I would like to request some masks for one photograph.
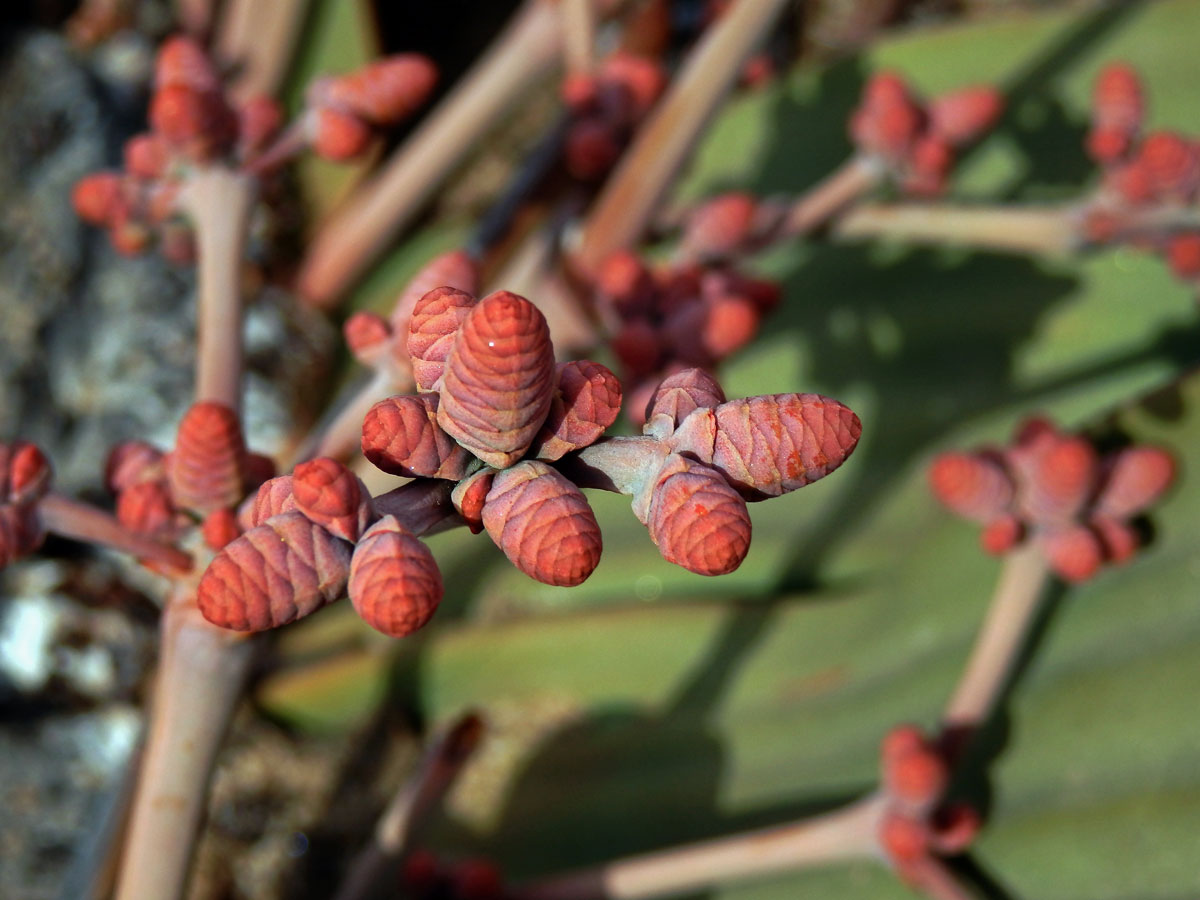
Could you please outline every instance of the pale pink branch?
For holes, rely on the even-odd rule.
[[[614,251],[631,246],[639,238],[659,206],[664,192],[696,143],[698,135],[738,77],[742,66],[787,4],[787,0],[738,0],[709,30],[693,50],[669,90],[642,128],[597,200],[585,224],[575,261],[585,273],[591,272]]]
[[[115,517],[104,511],[60,494],[49,493],[38,502],[38,515],[43,526],[49,531],[62,536],[132,554],[140,559],[161,563],[181,572],[190,570],[193,563],[191,555],[171,545],[128,531]]]
[[[1038,207],[966,207],[935,203],[919,204],[898,203],[887,205],[858,205],[837,219],[832,226],[833,236],[845,240],[880,239],[927,244],[944,244],[1013,253],[1065,255],[1077,251],[1083,244],[1078,207],[1073,205]]]
[[[244,100],[253,96],[277,96],[292,58],[306,15],[309,0],[229,0],[222,16],[216,41],[218,57],[225,63],[233,66],[236,73],[229,88],[235,100]]]
[[[514,900],[590,900],[597,897],[612,900],[644,900],[707,889],[734,880],[765,877],[782,872],[856,859],[874,857],[878,854],[877,831],[887,800],[875,793],[839,809],[805,820],[641,855],[518,886],[510,893]]]
[[[880,161],[872,157],[857,154],[796,200],[789,208],[779,228],[779,236],[784,238],[804,236],[821,227],[836,215],[844,211],[865,194],[879,185],[886,172]]]
[[[214,627],[200,617],[190,588],[180,588],[170,597],[163,615],[161,653],[151,713],[151,729],[143,759],[116,894],[117,900],[177,900],[184,895],[197,831],[204,812],[208,785],[215,758],[252,661],[255,644],[241,634]]]
[[[198,343],[197,358],[196,400],[220,403],[236,411],[240,409],[243,356],[241,270],[251,214],[256,196],[256,182],[251,178],[218,166],[194,170],[187,182],[185,204],[196,228],[199,256],[199,274],[197,324]]]
[[[564,56],[568,75],[585,75],[591,72],[594,65],[595,34],[596,30],[594,0],[559,0],[562,4]]]

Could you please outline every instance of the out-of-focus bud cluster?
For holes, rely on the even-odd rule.
[[[916,887],[922,886],[927,861],[936,856],[953,856],[965,851],[977,835],[981,823],[977,812],[966,804],[944,802],[944,795],[949,779],[949,765],[941,749],[915,726],[904,725],[893,728],[885,737],[881,746],[881,791],[887,803],[880,822],[879,842],[899,876]]]
[[[156,59],[153,92],[148,113],[150,132],[133,136],[124,147],[124,171],[97,172],[84,177],[75,186],[72,197],[75,210],[83,221],[107,229],[114,247],[123,254],[136,255],[155,245],[172,262],[189,265],[195,258],[195,240],[180,198],[190,172],[198,166],[218,164],[253,167],[281,137],[284,110],[272,99],[261,95],[235,102],[225,91],[220,74],[202,44],[187,36],[173,36],[162,45]],[[426,58],[408,54],[380,60],[348,75],[320,79],[310,88],[308,109],[293,130],[319,154],[332,159],[348,159],[365,151],[379,128],[386,127],[413,113],[431,90],[437,73]]]
[[[117,445],[110,453],[105,468],[106,485],[116,498],[116,517],[123,527],[134,533],[169,543],[179,539],[198,522],[206,545],[218,551],[242,532],[234,509],[245,496],[274,475],[274,462],[268,457],[247,451],[237,415],[229,408],[216,402],[198,402],[188,409],[180,423],[173,451],[165,452],[144,441],[129,441]]]
[[[10,444],[0,443],[0,571],[15,560],[36,551],[42,543],[46,535],[37,515],[37,502],[48,491],[52,477],[52,470],[49,462],[36,445],[26,442],[18,441]]]
[[[781,292],[775,283],[747,276],[727,266],[702,266],[688,263],[652,270],[637,255],[623,250],[607,258],[597,273],[594,286],[597,306],[613,335],[610,347],[621,364],[622,379],[631,386],[629,413],[635,424],[641,424],[645,405],[664,376],[692,367],[710,369],[749,343],[757,334],[761,318],[778,304]]]
[[[1101,70],[1094,85],[1092,124],[1086,143],[1088,154],[1102,167],[1103,181],[1095,202],[1087,210],[1083,229],[1088,239],[1099,244],[1121,240],[1125,221],[1133,214],[1186,209],[1200,210],[1200,143],[1194,138],[1170,131],[1143,132],[1146,107],[1143,88],[1136,72],[1126,64],[1112,63]],[[1178,278],[1200,287],[1200,227],[1153,230],[1139,229],[1131,239],[1135,246],[1160,254]]]
[[[666,77],[660,65],[651,59],[619,52],[602,61],[592,73],[568,75],[563,84],[562,95],[571,117],[564,150],[566,167],[570,175],[583,181],[594,181],[606,175],[615,164],[637,125],[650,111],[665,87]]]
[[[872,76],[865,85],[862,98],[850,121],[850,136],[859,151],[882,162],[903,192],[920,196],[933,196],[944,192],[958,149],[975,142],[994,126],[1004,108],[1003,97],[996,89],[986,86],[967,87],[938,96],[928,103],[923,103],[900,76],[891,72],[882,72]]]
[[[1011,447],[944,453],[935,458],[928,473],[935,498],[952,511],[985,525],[980,541],[987,552],[999,555],[1028,540],[1036,543],[1052,570],[1064,580],[1077,583],[1091,578],[1104,563],[1125,563],[1136,553],[1140,540],[1131,522],[1159,499],[1174,479],[1175,467],[1172,455],[1156,447],[1132,446],[1101,456],[1087,438],[1062,434],[1048,421],[1034,418],[1020,428]]]
[[[441,860],[427,850],[414,850],[405,858],[400,875],[401,895],[416,900],[501,900],[505,894],[501,872],[494,863],[486,859],[467,859],[455,862]]]

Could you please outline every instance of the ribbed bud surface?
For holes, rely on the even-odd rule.
[[[660,383],[647,409],[648,433],[660,416],[671,424],[662,436],[675,428],[696,408],[715,408],[725,402],[725,394],[716,380],[704,370],[697,368],[689,368],[669,376]]]
[[[292,477],[292,491],[297,509],[315,523],[320,524],[336,536],[351,542],[356,541],[373,518],[370,497],[355,475],[342,464],[330,458],[321,457],[296,465]]]
[[[460,327],[476,301],[471,294],[449,287],[436,287],[425,294],[415,303],[408,326],[407,349],[410,357],[414,379],[419,391],[431,391],[442,376],[446,360],[453,346]]]
[[[443,429],[474,454],[497,469],[507,467],[524,455],[546,419],[554,393],[554,356],[547,324],[541,312],[527,299],[503,290],[484,298],[468,312],[446,361],[437,420]]]
[[[374,405],[364,418],[361,445],[364,454],[371,463],[387,473],[411,477],[430,477],[457,481],[463,477],[472,458],[470,453],[454,441],[439,425],[437,419],[439,400],[435,393],[415,396],[393,396]]]
[[[1109,473],[1096,504],[1096,512],[1103,516],[1120,519],[1139,514],[1155,502],[1171,484],[1175,476],[1175,462],[1167,452],[1155,447],[1131,447],[1121,450],[1113,459]]]
[[[274,516],[293,511],[297,508],[293,490],[293,478],[290,474],[268,479],[259,487],[244,518],[243,525],[247,530],[261,525]]]
[[[49,488],[52,477],[52,469],[48,460],[36,445],[21,440],[9,445],[0,445],[0,483],[3,487],[2,495],[6,495],[10,502],[21,504],[31,503],[45,494]]]
[[[135,533],[151,536],[168,534],[174,528],[176,512],[165,483],[160,481],[148,481],[134,484],[121,491],[117,499],[115,514],[122,526]]]
[[[929,470],[929,483],[935,498],[943,505],[960,516],[985,523],[1004,513],[1013,501],[1014,488],[1011,478],[1000,463],[986,455],[975,453],[947,452],[934,458]]]
[[[550,461],[556,460],[568,453],[590,445],[597,440],[619,415],[622,396],[620,383],[614,374],[603,365],[586,360],[563,363],[557,366],[557,387],[545,422],[532,449],[537,458]]]
[[[381,348],[390,342],[393,334],[388,321],[376,313],[364,310],[355,313],[347,319],[343,326],[343,336],[350,351],[360,363],[371,365]]]
[[[160,480],[165,477],[162,451],[145,441],[132,440],[120,443],[114,446],[110,452],[105,465],[105,483],[110,492],[116,494],[133,485],[145,481]]]
[[[243,496],[243,482],[246,452],[239,420],[233,410],[221,404],[207,401],[193,404],[181,422],[168,470],[168,479],[175,505],[204,515],[218,508],[233,506]]]
[[[424,101],[434,86],[437,76],[436,69],[430,59],[416,54],[399,54],[372,63],[357,71],[332,80],[327,87],[328,101],[340,105],[378,126],[393,124],[413,113]]]
[[[473,534],[477,534],[483,530],[482,512],[485,504],[487,495],[491,489],[495,475],[495,470],[485,467],[459,482],[451,493],[451,501],[455,508],[464,519]]]
[[[1028,452],[1015,454],[1019,473],[1018,503],[1027,518],[1032,522],[1050,524],[1066,522],[1076,516],[1088,501],[1095,487],[1099,473],[1099,463],[1095,449],[1085,438],[1041,438],[1041,446],[1031,445]]]
[[[517,568],[536,580],[550,585],[571,586],[580,584],[592,573],[599,561],[602,549],[601,533],[593,513],[582,492],[570,481],[545,463],[527,460],[496,475],[482,511],[482,521],[489,535]]]
[[[265,524],[252,529],[226,546],[214,559],[200,580],[197,596],[200,611],[212,624],[240,631],[260,631],[286,624],[309,614],[344,595],[349,575],[351,545],[337,538],[298,512],[290,512],[272,518]]]
[[[767,395],[725,402],[715,409],[716,433],[714,445],[707,458],[696,448],[681,447],[676,449],[694,449],[700,459],[710,462],[751,499],[784,494],[804,486],[825,476],[840,466],[855,448],[861,433],[861,424],[857,416],[843,404],[816,393]]]
[[[745,501],[719,472],[710,467],[676,454],[671,457],[660,473],[650,501],[647,525],[652,539],[666,560],[700,575],[721,575],[734,571],[740,565],[749,549],[751,534],[751,523]]]
[[[403,637],[416,631],[430,620],[443,596],[442,579],[434,558],[426,546],[393,516],[385,516],[366,531],[354,551],[350,569],[349,596],[356,611],[373,628],[392,637]]]
[[[447,287],[473,297],[479,290],[479,265],[465,250],[453,250],[438,255],[425,264],[409,282],[398,297],[388,319],[396,335],[408,335],[409,323],[417,304],[427,293],[441,287]]]
[[[234,510],[223,508],[210,513],[204,520],[201,527],[202,535],[206,545],[214,551],[219,551],[237,538],[241,533]]]

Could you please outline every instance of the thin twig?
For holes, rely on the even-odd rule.
[[[475,147],[480,137],[502,120],[514,103],[523,98],[534,84],[543,79],[560,56],[561,16],[557,4],[548,0],[528,0],[485,55],[406,142],[389,159],[381,170],[363,185],[316,235],[296,281],[300,293],[316,306],[327,307],[335,303],[396,234],[407,225],[447,177]]]
[[[563,49],[567,72],[572,75],[586,75],[592,71],[594,64],[595,32],[595,19],[594,0],[560,0],[563,7]]]
[[[186,190],[185,204],[192,217],[197,235],[199,254],[197,329],[198,333],[196,399],[221,403],[235,410],[241,409],[242,342],[241,268],[251,214],[256,194],[256,180],[218,166],[198,170],[190,176]]]
[[[641,900],[702,890],[725,882],[877,855],[877,831],[886,802],[882,795],[872,794],[837,810],[799,822],[743,833],[625,859],[551,878],[519,885],[510,893],[514,900],[589,900],[594,897],[615,900]]]
[[[787,4],[787,0],[739,0],[708,31],[690,55],[669,90],[642,128],[601,194],[585,224],[575,261],[583,272],[591,272],[612,252],[632,245],[643,232],[676,172],[694,147],[700,131],[734,83],[742,65]]]
[[[483,733],[483,721],[476,713],[468,713],[457,720],[425,753],[414,772],[392,799],[376,826],[371,844],[352,862],[348,875],[335,896],[336,900],[358,900],[370,896],[372,888],[379,883],[384,873],[411,845],[416,835],[428,821],[430,815],[437,807],[478,745]]]
[[[38,502],[38,514],[42,524],[47,530],[64,537],[128,553],[138,558],[163,564],[182,573],[191,569],[193,562],[191,555],[171,545],[129,531],[111,514],[81,501],[56,493],[49,493]]]
[[[904,242],[956,245],[1011,253],[1067,255],[1079,249],[1082,243],[1079,227],[1079,211],[1075,205],[1036,207],[961,207],[942,204],[899,204],[889,205],[857,205],[832,224],[833,235],[840,239],[884,238]]]
[[[1001,696],[1036,616],[1049,576],[1049,571],[1039,548],[1031,542],[1008,555],[1006,559],[989,608],[961,677],[943,713],[942,726],[947,733],[969,734],[987,720]]]
[[[184,895],[196,834],[204,811],[208,785],[215,758],[248,672],[255,643],[244,635],[212,626],[200,616],[191,587],[179,587],[170,597],[163,615],[161,654],[152,707],[150,732],[140,772],[130,827],[118,879],[117,900],[176,900]]]
[[[779,229],[779,238],[792,238],[804,236],[823,226],[832,218],[879,184],[886,171],[878,160],[857,154],[795,201],[788,210]]]

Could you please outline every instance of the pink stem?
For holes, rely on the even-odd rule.
[[[797,237],[806,235],[819,228],[858,199],[879,185],[884,173],[882,164],[871,157],[856,155],[804,194],[790,207],[780,227],[780,237]]]
[[[936,203],[899,203],[890,205],[859,205],[845,213],[833,224],[833,235],[840,239],[881,238],[907,242],[958,245],[1014,253],[1067,255],[1079,249],[1083,240],[1079,230],[1079,213],[1074,205],[1043,207],[962,207]]]
[[[49,493],[38,502],[38,515],[44,527],[53,533],[79,541],[103,546],[131,554],[141,559],[159,562],[181,572],[187,572],[192,568],[193,560],[189,554],[173,546],[129,531],[111,514],[90,505],[57,493]]]

